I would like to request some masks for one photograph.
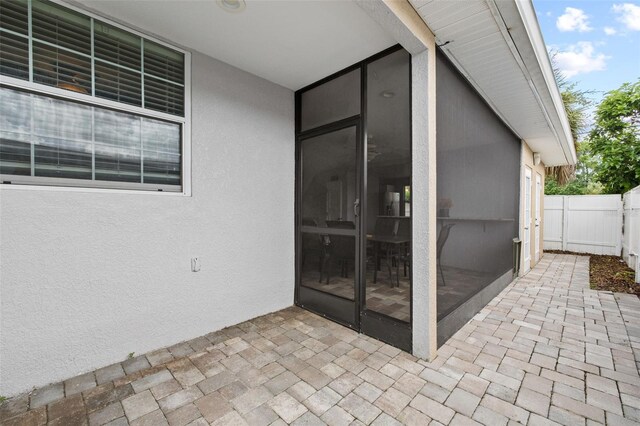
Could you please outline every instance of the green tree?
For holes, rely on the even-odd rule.
[[[622,193],[640,185],[640,80],[634,83],[625,83],[619,89],[609,92],[598,106],[595,115],[595,124],[589,135],[589,149],[597,160],[593,165],[596,179],[602,184],[607,193]]]
[[[587,111],[592,103],[589,96],[592,92],[578,89],[576,82],[569,82],[565,76],[555,64],[555,54],[552,54],[552,59],[554,75],[562,96],[563,103],[570,127],[571,134],[575,143],[579,159],[576,166],[570,165],[550,167],[546,167],[546,176],[552,178],[556,181],[558,186],[563,186],[576,179],[576,175],[582,171],[581,166],[581,157],[587,160],[588,150],[584,150],[582,156],[578,141],[586,130],[588,116]]]
[[[603,188],[601,184],[592,180],[589,180],[586,175],[578,174],[575,179],[563,185],[559,185],[554,176],[547,176],[545,180],[545,195],[591,195],[603,193]]]
[[[575,180],[563,185],[559,185],[555,177],[553,176],[547,176],[545,180],[545,189],[544,191],[545,195],[584,195],[586,188],[582,183]]]

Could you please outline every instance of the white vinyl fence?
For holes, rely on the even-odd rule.
[[[632,190],[623,195],[624,213],[623,241],[622,244],[622,256],[629,266],[636,271],[636,281],[639,281],[640,273],[640,185]]]
[[[551,250],[562,250],[595,254],[616,255],[621,255],[622,247],[622,231],[623,209],[622,198],[620,194],[608,195],[560,196],[551,195],[545,196],[544,205],[544,249]]]

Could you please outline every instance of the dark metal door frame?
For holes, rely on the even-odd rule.
[[[300,268],[299,264],[301,257],[302,218],[299,213],[302,197],[301,188],[303,148],[303,142],[306,140],[353,127],[356,132],[356,167],[355,171],[356,179],[356,200],[361,204],[362,196],[362,160],[363,155],[360,116],[355,116],[304,132],[298,136],[296,146],[296,266],[295,303],[300,306],[358,331],[360,330],[360,318],[359,309],[361,273],[360,267],[362,254],[360,245],[361,235],[361,208],[359,203],[357,207],[358,213],[354,215],[355,227],[353,235],[355,241],[354,266],[354,299],[352,300],[301,285]],[[344,234],[343,230],[332,230],[328,228],[323,230],[324,235],[340,235]]]
[[[295,188],[295,287],[294,298],[295,304],[344,325],[409,352],[412,350],[412,330],[411,323],[413,315],[412,302],[410,319],[407,323],[377,312],[366,309],[366,224],[362,217],[362,212],[367,212],[367,129],[366,125],[367,83],[366,73],[368,64],[402,48],[396,45],[365,60],[327,77],[300,90],[295,93],[295,124],[296,128],[295,167],[296,184]],[[301,142],[306,139],[346,128],[356,126],[357,143],[356,148],[356,177],[357,197],[360,201],[360,213],[356,217],[356,253],[354,301],[352,309],[353,317],[347,320],[341,315],[345,309],[345,299],[305,287],[300,285],[301,281],[300,265],[302,241],[300,205],[301,206],[302,151]],[[302,132],[300,131],[301,103],[302,93],[350,72],[360,68],[361,88],[361,105],[360,114]],[[333,301],[335,305],[327,306],[326,301]],[[412,277],[412,266],[408,270]],[[412,299],[412,285],[409,298]],[[411,253],[413,248],[413,243],[411,243]]]

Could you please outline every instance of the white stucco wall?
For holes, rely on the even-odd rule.
[[[10,395],[124,360],[129,352],[140,354],[204,334],[293,304],[294,278],[294,92],[195,52],[192,57],[192,196],[63,190],[0,189],[0,395]],[[200,257],[202,271],[190,272],[190,257]]]

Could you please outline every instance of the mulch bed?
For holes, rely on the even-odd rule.
[[[632,269],[627,266],[623,259],[619,256],[599,255],[553,250],[545,250],[545,253],[550,253],[580,255],[590,257],[590,286],[592,289],[633,294],[635,294],[640,298],[640,285],[634,283],[635,273]]]

